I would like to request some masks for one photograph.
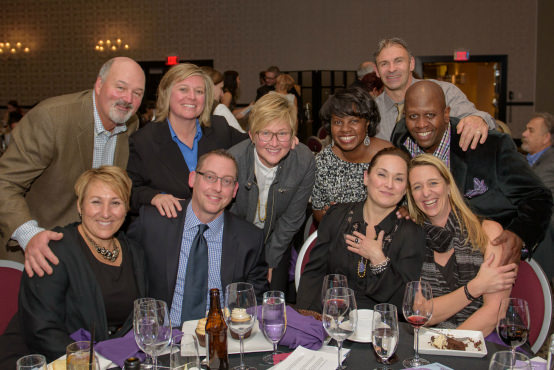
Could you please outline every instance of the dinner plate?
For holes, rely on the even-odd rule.
[[[251,334],[249,338],[244,339],[244,353],[260,352],[273,351],[273,344],[268,340],[265,337],[259,328],[258,320],[256,318]],[[227,340],[228,346],[228,354],[240,354],[240,341],[232,338],[230,332],[228,332]],[[198,320],[191,320],[183,323],[182,332],[188,334],[195,334],[195,330],[197,326]],[[201,356],[205,355],[205,349],[200,346],[199,351]]]
[[[357,320],[357,326],[356,330],[353,335],[348,338],[348,340],[356,342],[365,343],[371,343],[372,339],[372,330],[373,310],[367,309],[357,309],[358,316]]]
[[[420,329],[419,340],[419,354],[441,355],[467,357],[483,357],[487,355],[487,350],[484,338],[481,331],[446,329],[433,329],[453,338],[469,337],[472,340],[464,340],[463,342],[467,344],[466,351],[456,350],[445,350],[434,347],[431,343],[431,337],[439,335],[427,330],[424,327]],[[477,349],[473,343],[480,343]],[[414,350],[416,345],[415,338],[414,339]]]

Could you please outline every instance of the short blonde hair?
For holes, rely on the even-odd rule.
[[[183,63],[174,66],[169,69],[160,81],[157,92],[156,113],[156,120],[160,121],[164,121],[168,118],[170,109],[169,104],[171,95],[171,91],[175,83],[182,81],[191,76],[199,76],[203,78],[205,87],[205,99],[204,108],[199,118],[200,123],[204,126],[211,126],[210,119],[213,102],[213,94],[214,86],[211,78],[200,68],[193,64],[187,63]]]
[[[126,171],[116,166],[101,166],[101,167],[88,170],[81,174],[77,180],[74,187],[75,193],[78,199],[79,206],[82,207],[82,203],[88,187],[92,182],[97,181],[107,185],[124,201],[127,212],[130,207],[130,198],[132,183],[131,179],[127,175]]]
[[[452,210],[462,230],[466,230],[468,235],[464,243],[470,243],[474,249],[478,249],[484,254],[488,242],[488,238],[482,227],[480,219],[473,213],[465,202],[460,192],[450,171],[440,159],[430,154],[422,154],[412,159],[409,164],[408,175],[415,167],[426,166],[430,166],[435,168],[450,188],[449,201]],[[427,218],[424,212],[418,208],[414,201],[410,183],[407,194],[408,202],[408,207],[411,219],[415,221],[417,224],[422,225]]]
[[[288,74],[280,74],[276,79],[276,84],[282,84],[284,88],[287,92],[293,87],[295,82],[293,78]]]
[[[268,124],[277,119],[286,121],[290,125],[292,136],[296,135],[297,127],[297,108],[284,96],[275,92],[270,92],[258,100],[253,107],[249,117],[250,134],[254,134],[264,129]]]

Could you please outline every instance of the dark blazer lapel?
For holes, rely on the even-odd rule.
[[[153,138],[156,141],[160,144],[155,146],[156,152],[153,154],[163,166],[169,169],[172,174],[174,180],[184,187],[188,187],[189,172],[188,167],[178,146],[172,139],[168,124],[167,122],[162,122],[158,123],[155,123],[158,127]]]
[[[202,138],[199,140],[198,145],[198,157],[199,157],[204,154],[211,150],[213,145],[212,141],[208,138],[213,134],[213,129],[212,127],[208,127],[201,125],[202,133]]]
[[[165,245],[166,267],[167,265],[166,274],[168,293],[168,303],[171,304],[173,297],[177,276],[180,256],[182,237],[183,233],[187,207],[190,200],[181,203],[183,210],[178,216],[177,218],[169,220],[168,228],[164,231],[167,233],[162,241]]]
[[[222,289],[225,289],[226,285],[233,281],[235,262],[234,250],[233,246],[237,243],[235,234],[234,234],[232,225],[232,220],[227,210],[224,213],[224,225],[222,243],[221,268],[220,274],[221,279]]]
[[[454,125],[451,125],[450,157],[450,169],[453,176],[456,184],[462,196],[466,193],[466,186],[467,164],[464,158],[466,153],[463,152],[459,145],[459,140],[460,136],[456,133],[456,129]],[[468,148],[469,151],[473,149]]]
[[[79,121],[80,132],[77,137],[80,158],[83,171],[92,167],[94,147],[94,117],[92,99],[93,90],[89,93],[90,99],[83,99],[82,108],[82,113],[81,117],[87,117]]]

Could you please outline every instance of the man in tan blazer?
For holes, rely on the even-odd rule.
[[[145,76],[140,66],[130,58],[119,57],[108,60],[101,68],[93,89],[77,93],[47,99],[28,112],[22,119],[13,133],[10,145],[0,160],[0,258],[5,258],[8,252],[7,244],[10,239],[16,240],[25,252],[25,268],[30,277],[34,272],[41,276],[45,273],[53,273],[48,261],[57,265],[58,260],[47,245],[50,240],[60,240],[64,235],[47,230],[57,226],[63,226],[79,219],[73,187],[78,176],[86,170],[110,164],[126,168],[128,157],[128,137],[138,129],[138,120],[135,113],[140,105],[144,92]]]

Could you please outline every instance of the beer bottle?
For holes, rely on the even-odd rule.
[[[207,368],[213,370],[217,369],[221,370],[225,370],[229,369],[227,342],[227,326],[223,316],[220,304],[220,296],[219,289],[215,288],[210,290],[210,307],[205,329],[206,335],[207,357],[208,364]]]

